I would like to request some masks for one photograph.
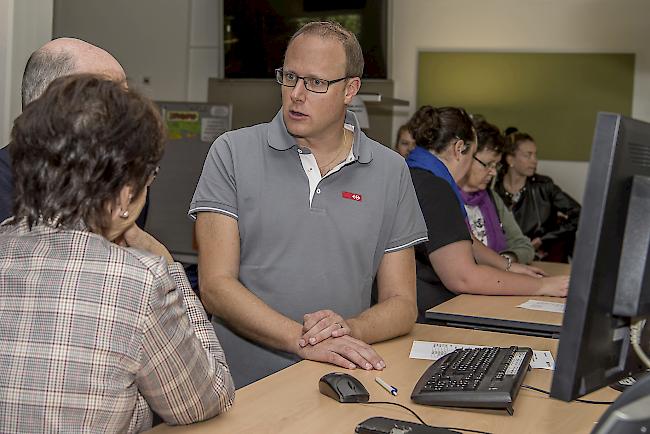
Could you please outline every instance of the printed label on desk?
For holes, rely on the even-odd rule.
[[[517,306],[518,307],[526,309],[533,310],[543,311],[557,313],[564,313],[565,307],[565,303],[552,302],[536,300],[529,300]]]
[[[432,360],[434,361],[457,349],[476,348],[483,348],[484,346],[457,344],[435,342],[417,341],[413,341],[413,343],[409,357],[415,359]],[[533,355],[530,363],[530,367],[536,369],[544,369],[553,370],[555,365],[553,357],[550,351],[543,351],[533,350]]]

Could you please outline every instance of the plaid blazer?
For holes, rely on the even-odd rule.
[[[29,230],[25,222],[16,223],[9,219],[0,226],[0,432],[136,432],[152,427],[152,409],[168,424],[186,424],[207,419],[230,408],[234,398],[234,386],[222,349],[199,301],[191,289],[180,263],[168,265],[164,259],[135,249],[119,247],[100,236],[84,230],[59,230],[40,224]]]

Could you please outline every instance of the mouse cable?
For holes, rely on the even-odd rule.
[[[590,404],[609,405],[613,404],[613,401],[599,401],[589,400],[577,399],[574,401],[578,402]],[[549,395],[549,392],[542,389],[527,385],[523,384],[522,385],[521,387],[543,393],[544,394]]]
[[[413,410],[406,406],[395,402],[383,401],[370,401],[361,404],[385,404],[394,405],[405,409],[411,413],[417,418],[419,422],[426,426],[430,426],[436,428],[454,430],[480,434],[492,434],[488,432],[467,429],[463,428],[449,427],[433,426],[429,425],[420,418]]]

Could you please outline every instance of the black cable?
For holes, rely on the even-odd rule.
[[[427,425],[428,427],[428,424],[421,419],[413,410],[404,405],[395,402],[383,401],[370,401],[363,404],[384,404],[395,405],[407,410],[408,411],[414,415],[423,425]]]
[[[444,427],[436,426],[433,428],[439,428],[444,429],[461,431],[474,433],[481,434],[493,434],[491,433],[482,431],[474,430],[464,428],[448,427]]]
[[[370,401],[361,404],[385,404],[394,405],[405,409],[411,413],[417,418],[419,422],[426,426],[430,426],[436,428],[454,430],[480,434],[492,434],[487,432],[468,429],[462,428],[433,426],[429,425],[420,418],[413,410],[406,406],[395,402],[383,401]]]
[[[549,395],[549,392],[542,389],[527,385],[523,384],[520,387],[532,390],[545,394]]]
[[[609,405],[613,404],[613,401],[599,401],[589,400],[577,399],[574,401],[578,402],[590,404]],[[549,392],[545,390],[531,386],[527,385],[522,385],[521,387],[540,392],[544,394],[549,395]]]
[[[591,400],[577,399],[574,401],[578,402],[590,404],[606,405],[610,405],[614,403],[613,401],[599,401]]]

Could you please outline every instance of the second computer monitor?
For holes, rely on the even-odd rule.
[[[551,392],[552,397],[568,401],[605,386],[643,368],[630,350],[630,317],[647,315],[648,289],[645,285],[650,227],[650,124],[611,113],[598,113],[590,164],[573,259],[570,285],[561,333],[558,354]],[[636,287],[628,282],[632,276]]]

